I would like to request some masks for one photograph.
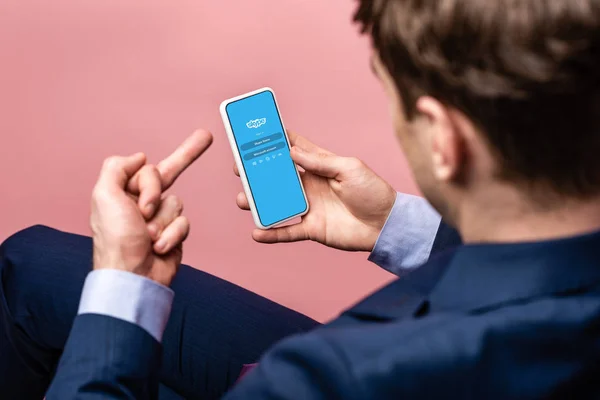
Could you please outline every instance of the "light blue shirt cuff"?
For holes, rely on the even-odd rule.
[[[123,320],[136,325],[145,330],[160,343],[170,314],[174,292],[169,288],[144,277],[124,271],[112,269],[100,269],[89,273],[85,281],[79,307],[78,314],[98,314]]]
[[[401,193],[398,193],[394,205],[370,255],[369,260],[396,275],[401,276],[408,271],[421,265],[428,260],[442,218],[424,198]]]

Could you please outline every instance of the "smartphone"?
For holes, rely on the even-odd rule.
[[[268,229],[305,214],[309,211],[309,206],[298,170],[290,155],[290,145],[273,90],[269,88],[264,88],[221,102],[220,111],[233,153],[256,226],[261,229]]]

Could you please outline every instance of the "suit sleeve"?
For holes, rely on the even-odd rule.
[[[334,347],[321,337],[311,334],[307,334],[284,340],[268,352],[254,369],[242,378],[225,397],[226,400],[256,399],[261,400],[290,399],[309,399],[313,400],[342,399],[358,399],[362,398],[348,366],[343,357],[338,353]]]
[[[123,271],[105,269],[91,272],[86,279],[82,293],[78,313],[68,339],[54,379],[46,399],[153,399],[157,397],[158,385],[157,375],[160,367],[161,347],[160,343],[170,312],[174,293],[168,288],[143,277]]]
[[[158,394],[158,374],[160,365],[161,347],[158,341],[142,328],[124,320],[102,315],[90,314],[83,314],[76,317],[53,381],[46,396],[47,400],[88,399],[156,399]]]

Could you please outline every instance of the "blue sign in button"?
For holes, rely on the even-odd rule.
[[[267,144],[273,142],[282,138],[283,137],[282,133],[277,133],[264,137],[265,138],[256,139],[251,142],[246,143],[242,145],[241,146],[241,150],[249,150],[259,146]]]
[[[281,141],[270,146],[255,150],[245,154],[244,156],[244,160],[250,160],[261,156],[273,151],[281,149],[285,147],[285,142]]]

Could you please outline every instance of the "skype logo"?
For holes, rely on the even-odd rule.
[[[265,124],[266,124],[266,118],[261,118],[257,119],[251,120],[246,123],[246,126],[251,129],[259,128],[260,127]]]

